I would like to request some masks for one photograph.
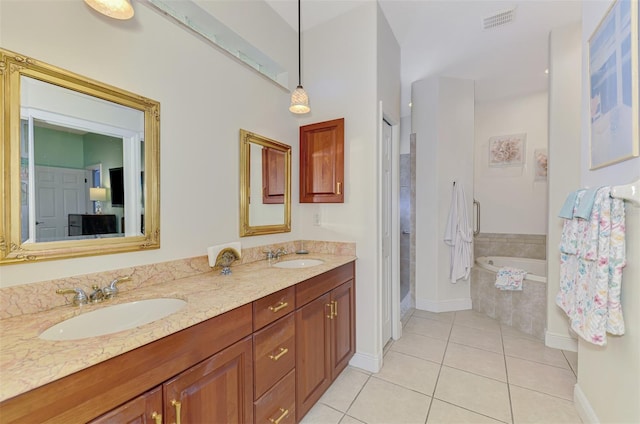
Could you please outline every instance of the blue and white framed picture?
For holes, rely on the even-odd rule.
[[[617,0],[608,11],[589,40],[588,47],[589,59],[590,119],[590,169],[596,169],[626,160],[640,155],[639,127],[638,34],[638,0]]]

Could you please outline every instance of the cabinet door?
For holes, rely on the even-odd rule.
[[[331,350],[332,380],[336,378],[347,365],[349,361],[355,352],[355,293],[354,280],[350,281],[331,291],[331,301],[333,305],[333,318],[331,321],[332,331]]]
[[[253,396],[252,339],[248,337],[216,354],[165,383],[164,387],[165,423],[248,423],[253,421]],[[175,418],[179,412],[180,419]]]
[[[90,422],[89,424],[154,424],[164,422],[162,419],[162,387],[160,386],[136,398]]]
[[[296,422],[302,418],[321,396],[331,383],[330,332],[331,332],[329,315],[330,311],[330,293],[327,293],[296,311]]]
[[[344,118],[335,120],[308,125],[300,127],[300,203],[344,203]]]

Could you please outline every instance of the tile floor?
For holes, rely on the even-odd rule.
[[[437,313],[410,310],[404,318],[403,338],[386,346],[383,369],[375,375],[350,366],[346,369],[304,418],[304,424],[401,423],[539,423],[552,424],[581,422],[572,401],[577,368],[577,354],[545,347],[542,342],[475,311]]]

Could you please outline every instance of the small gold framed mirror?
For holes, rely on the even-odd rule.
[[[0,114],[3,118],[0,134],[0,183],[5,196],[0,212],[0,264],[5,264],[159,248],[159,146],[160,104],[152,100],[10,51],[0,49]]]
[[[291,228],[291,146],[267,138],[241,129],[240,134],[240,237],[257,235],[290,232]]]

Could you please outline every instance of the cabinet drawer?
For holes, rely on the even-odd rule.
[[[355,277],[355,262],[351,262],[316,276],[296,285],[296,306],[299,308],[313,300]]]
[[[280,424],[286,424],[295,423],[295,370],[292,370],[281,380],[268,391],[258,400],[254,404],[254,415],[256,424],[260,424],[264,423],[269,424],[275,423],[276,421]]]
[[[256,399],[263,395],[273,384],[294,368],[295,362],[295,326],[294,315],[290,314],[271,325],[255,333],[253,338],[254,348],[254,376],[255,398]]]
[[[253,302],[254,326],[254,331],[255,331],[284,316],[291,312],[295,309],[295,287],[292,286],[262,298]]]

